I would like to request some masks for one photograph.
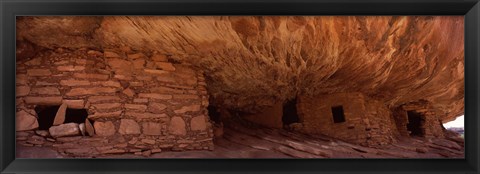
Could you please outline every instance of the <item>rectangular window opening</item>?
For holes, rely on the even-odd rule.
[[[334,123],[340,123],[345,122],[345,118],[344,113],[343,106],[335,106],[333,107],[332,108],[332,112]]]

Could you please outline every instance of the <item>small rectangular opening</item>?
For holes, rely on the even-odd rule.
[[[344,113],[343,106],[335,106],[331,108],[332,110],[332,112],[334,123],[340,123],[345,122],[345,118]]]
[[[59,108],[61,107],[57,105],[53,106],[43,105],[39,105],[35,107],[36,114],[37,113],[39,125],[39,130],[47,130],[52,126]],[[73,109],[67,108],[65,115],[65,118],[64,123],[84,123],[88,116],[88,113],[86,109]]]

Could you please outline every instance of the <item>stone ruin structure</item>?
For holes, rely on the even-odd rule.
[[[49,137],[52,142],[61,142],[62,137],[77,136],[98,136],[107,138],[99,142],[90,144],[98,145],[98,149],[85,150],[90,155],[100,153],[144,152],[148,149],[156,153],[166,148],[177,150],[198,149],[213,149],[212,134],[212,125],[207,114],[208,99],[203,72],[192,69],[190,65],[172,63],[168,62],[167,56],[163,54],[146,55],[140,52],[133,52],[128,50],[123,52],[86,50],[80,50],[73,53],[65,52],[51,52],[47,55],[37,57],[25,62],[19,61],[17,65],[17,131],[30,130],[35,130],[38,135]]]
[[[416,102],[407,103],[398,108],[390,109],[380,101],[368,97],[361,93],[337,93],[312,97],[310,96],[300,96],[294,100],[293,113],[285,110],[291,110],[287,103],[273,106],[258,114],[249,115],[245,116],[245,119],[263,126],[274,128],[282,128],[286,126],[293,130],[309,134],[321,134],[333,137],[349,142],[371,147],[379,147],[394,142],[402,136],[407,137],[415,136],[422,137],[443,137],[443,128],[442,123],[429,102],[424,100]]]
[[[52,146],[67,154],[90,156],[114,153],[131,153],[147,155],[164,151],[213,150],[215,137],[222,135],[217,130],[224,121],[234,117],[265,127],[315,135],[319,134],[368,147],[380,147],[391,144],[405,137],[441,138],[446,135],[442,124],[463,114],[464,84],[463,77],[463,17],[377,17],[373,20],[361,17],[23,17],[17,19],[17,133],[46,138]],[[92,147],[80,150],[70,150],[78,144]],[[29,138],[25,146],[41,145]],[[54,35],[50,30],[58,31]],[[81,135],[88,138],[77,138]]]
[[[400,134],[405,136],[412,135],[428,137],[442,137],[444,136],[441,124],[442,124],[435,111],[435,110],[428,101],[421,100],[421,101],[407,103],[403,105],[397,109],[393,113],[397,127]]]
[[[314,98],[308,97],[300,97],[298,106],[300,122],[303,126],[302,131],[309,133],[325,134],[334,137],[350,142],[355,142],[367,146],[379,146],[392,143],[395,139],[395,135],[398,135],[393,116],[390,111],[383,103],[367,97],[360,93],[339,93],[322,96],[318,96]],[[440,124],[436,126],[442,126]]]

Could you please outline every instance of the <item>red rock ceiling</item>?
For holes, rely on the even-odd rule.
[[[287,17],[280,16],[260,17],[197,17],[22,17],[17,19],[17,41],[27,40],[39,46],[49,48],[63,47],[68,48],[79,48],[86,47],[98,49],[126,46],[139,50],[169,54],[175,60],[192,64],[206,72],[209,91],[216,104],[244,111],[254,111],[273,104],[277,100],[291,99],[300,94],[313,95],[340,92],[360,92],[385,102],[389,107],[395,107],[406,102],[423,99],[431,101],[443,117],[443,121],[448,121],[464,113],[464,25],[463,16],[449,16],[393,17],[389,16],[349,17],[345,16]]]

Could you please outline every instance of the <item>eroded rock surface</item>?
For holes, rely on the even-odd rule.
[[[305,17],[286,17],[282,16],[258,17],[129,17],[114,16],[110,17],[20,17],[17,24],[17,40],[30,42],[41,47],[54,48],[58,47],[77,48],[87,47],[94,48],[115,48],[126,46],[132,49],[154,54],[158,52],[168,56],[159,56],[155,58],[190,63],[205,72],[209,93],[216,105],[220,105],[247,112],[254,112],[283,100],[293,98],[298,95],[317,95],[342,92],[359,92],[381,101],[392,108],[411,101],[426,100],[432,102],[443,122],[449,121],[464,113],[464,52],[463,17],[438,16],[434,17],[425,16],[365,17],[329,16]],[[173,68],[166,65],[152,65],[169,72]],[[130,55],[129,58],[133,59],[143,55]],[[162,71],[151,72],[161,76]]]

